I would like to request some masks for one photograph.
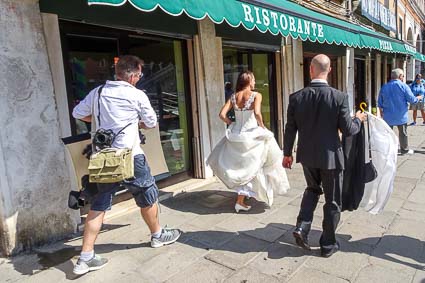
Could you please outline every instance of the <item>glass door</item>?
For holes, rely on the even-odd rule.
[[[142,69],[143,75],[136,86],[147,94],[153,107],[157,113],[160,130],[161,141],[168,168],[172,175],[189,171],[191,167],[189,141],[189,127],[187,95],[186,83],[185,79],[184,50],[183,42],[180,40],[162,38],[129,36],[129,53],[138,56],[144,60],[144,64]]]
[[[223,46],[223,54],[224,76],[226,101],[235,90],[237,78],[240,72],[247,70],[249,70],[253,72],[256,79],[256,91],[262,94],[262,113],[265,126],[276,134],[277,127],[276,110],[276,96],[275,69],[274,54],[271,52],[267,52]]]

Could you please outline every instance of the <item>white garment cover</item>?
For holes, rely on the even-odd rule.
[[[236,110],[235,113],[236,122],[232,123],[226,131],[225,137],[217,144],[208,158],[207,163],[212,169],[215,175],[230,189],[236,190],[241,186],[251,183],[253,191],[257,199],[266,203],[271,206],[273,202],[273,193],[284,194],[289,188],[289,184],[285,170],[282,166],[283,153],[274,138],[273,133],[266,129],[259,127],[255,118],[253,110]]]
[[[373,182],[366,183],[365,188],[364,195],[360,204],[367,211],[373,214],[376,214],[383,210],[393,190],[393,185],[396,173],[397,165],[398,139],[394,132],[383,119],[377,117],[367,112],[370,129],[370,140],[372,155],[372,161],[378,173],[378,177]]]

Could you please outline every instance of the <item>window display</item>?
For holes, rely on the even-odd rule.
[[[152,36],[140,36],[122,31],[106,30],[101,36],[93,35],[92,30],[86,33],[65,33],[63,43],[66,47],[66,62],[68,66],[68,97],[70,112],[92,89],[108,80],[114,80],[114,65],[118,57],[122,54],[131,54],[140,57],[144,62],[142,69],[143,75],[136,87],[144,91],[148,96],[150,101],[158,116],[160,138],[166,162],[171,175],[190,171],[191,167],[189,142],[190,130],[190,116],[188,112],[190,102],[186,80],[185,41]],[[80,120],[72,119],[72,129],[73,135],[80,135],[90,132],[90,123],[86,123]],[[109,32],[112,36],[102,36]]]

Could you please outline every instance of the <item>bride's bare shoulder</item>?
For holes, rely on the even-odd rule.
[[[254,100],[261,99],[262,99],[262,94],[259,92],[254,92],[255,96],[254,95]]]

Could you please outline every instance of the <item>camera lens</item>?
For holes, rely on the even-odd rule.
[[[101,134],[98,134],[96,137],[97,143],[98,143],[100,144],[105,143],[106,139],[105,135]]]

